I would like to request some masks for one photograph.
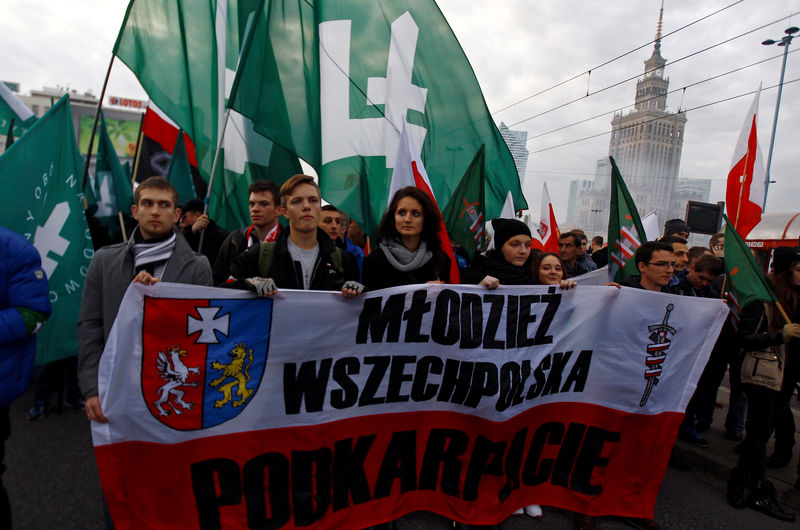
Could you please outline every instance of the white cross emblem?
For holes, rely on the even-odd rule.
[[[201,332],[200,336],[196,339],[195,344],[218,344],[219,342],[215,332],[219,332],[225,336],[229,335],[230,314],[228,313],[219,317],[215,317],[222,307],[195,307],[201,318],[199,319],[187,314],[187,337],[199,331]]]

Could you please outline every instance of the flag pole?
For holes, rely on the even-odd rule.
[[[108,82],[115,57],[113,52],[105,77],[99,98],[88,146],[83,175],[81,192],[85,192],[91,160],[93,143],[96,135],[96,132],[103,99],[105,94]]]
[[[742,201],[744,184],[746,179],[747,167],[749,159],[750,153],[750,149],[748,148],[745,158],[744,165],[743,174],[739,177],[740,181],[740,190],[735,221],[733,228],[736,229],[739,222],[739,217],[741,209],[741,205]],[[749,140],[748,143],[749,146]]]
[[[135,182],[139,164],[141,152],[141,142],[143,134],[143,122],[146,112],[142,114],[142,118],[140,120],[140,124],[139,133],[137,139],[136,153],[135,155],[134,162],[131,179],[131,186],[133,187],[134,182]]]
[[[207,192],[204,201],[204,209],[203,214],[208,215],[209,210],[210,196],[212,191],[220,154],[221,148],[223,144],[225,133],[231,110],[229,106],[226,110],[222,129],[213,160],[211,173],[209,179]],[[203,245],[205,232],[205,227],[201,231],[197,252],[201,254]]]

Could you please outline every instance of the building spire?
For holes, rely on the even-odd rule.
[[[654,51],[656,53],[660,53],[661,39],[662,30],[663,10],[664,0],[662,0],[661,5],[658,24],[657,27],[657,31],[655,40]]]

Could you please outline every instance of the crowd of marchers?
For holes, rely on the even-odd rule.
[[[136,226],[128,240],[109,245],[101,224],[88,219],[96,251],[86,275],[78,324],[78,358],[40,367],[33,373],[34,401],[27,419],[44,419],[53,398],[53,380],[67,375],[64,404],[84,408],[90,421],[106,422],[98,395],[98,364],[126,289],[132,281],[148,285],[160,281],[251,290],[260,296],[272,296],[281,289],[338,291],[350,299],[370,290],[424,283],[451,283],[452,260],[456,259],[461,282],[493,289],[505,285],[550,285],[565,289],[581,289],[572,279],[607,265],[608,250],[600,236],[589,241],[581,229],[563,233],[558,238],[558,254],[536,250],[529,227],[519,220],[499,218],[492,221],[493,236],[487,250],[470,256],[452,240],[453,254],[447,253],[439,234],[441,216],[435,203],[420,189],[406,186],[395,193],[376,230],[374,251],[360,227],[334,206],[323,205],[320,190],[312,176],[294,175],[281,186],[259,179],[249,187],[250,225],[228,233],[205,214],[203,200],[192,199],[179,206],[177,192],[167,180],[154,176],[137,185],[132,210]],[[704,448],[710,444],[701,434],[711,426],[719,387],[726,373],[730,373],[730,405],[725,423],[727,437],[739,441],[739,460],[728,481],[728,501],[736,508],[750,507],[775,518],[792,521],[795,517],[777,502],[775,490],[766,477],[766,467],[788,465],[796,436],[789,404],[800,378],[800,325],[782,321],[774,303],[753,302],[727,319],[686,410],[677,438]],[[723,233],[712,236],[708,248],[686,246],[690,229],[682,219],[668,220],[661,239],[641,244],[633,256],[638,273],[606,286],[611,289],[634,288],[693,297],[723,298],[725,289]],[[33,336],[49,314],[46,283],[36,252],[23,252],[27,243],[0,230],[0,320],[15,336],[2,338],[1,349],[17,351],[32,363]],[[767,280],[793,323],[800,320],[800,248],[776,248]],[[777,390],[741,381],[742,351],[785,344],[787,352],[782,384]],[[0,441],[8,438],[8,405],[22,390],[14,389],[0,404]],[[595,528],[595,518],[575,513],[575,528]],[[0,493],[0,524],[11,519],[4,489]],[[541,506],[531,505],[518,509],[516,514],[542,517]],[[659,528],[655,520],[636,520],[631,522],[642,528]],[[767,457],[768,441],[775,431],[775,452]],[[671,465],[684,466],[673,456]]]

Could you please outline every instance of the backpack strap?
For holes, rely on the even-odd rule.
[[[269,278],[274,258],[275,246],[275,242],[260,242],[259,247],[258,272],[260,277]]]

